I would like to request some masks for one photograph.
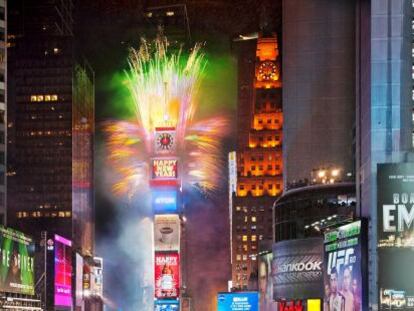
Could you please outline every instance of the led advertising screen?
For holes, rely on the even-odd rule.
[[[156,159],[152,159],[152,179],[176,179],[178,176],[178,160],[173,158],[154,158]]]
[[[277,303],[273,299],[273,295],[272,272],[272,263],[273,255],[270,251],[269,253],[258,256],[259,260],[258,262],[259,266],[258,273],[258,278],[260,298],[260,307],[261,311],[274,311],[277,307]]]
[[[65,238],[55,234],[54,239],[54,257],[55,261],[54,268],[54,298],[55,306],[64,307],[72,307],[72,257],[71,248],[72,244],[71,241]]]
[[[34,295],[34,254],[35,248],[31,238],[18,231],[0,226],[1,251],[0,272],[0,291],[5,292]]]
[[[323,238],[308,238],[307,239],[291,240],[274,243],[273,248],[272,275],[273,281],[273,296],[274,300],[292,300],[318,298],[323,298]]]
[[[178,202],[177,190],[175,189],[162,189],[154,190],[153,188],[152,193],[152,208],[155,214],[168,213],[173,213],[177,212],[178,206]]]
[[[324,234],[324,247],[325,251],[324,260],[324,294],[325,292],[323,309],[326,311],[339,309],[340,311],[343,306],[345,310],[362,311],[363,305],[362,301],[363,295],[362,257],[362,243],[361,239],[363,226],[361,221],[357,221],[332,230]]]
[[[156,300],[154,307],[155,307],[155,311],[179,311],[180,309],[179,302],[176,300],[158,300],[157,302]]]
[[[77,252],[75,258],[76,262],[75,289],[75,303],[76,307],[78,307],[82,308],[83,306],[83,257],[79,254]]]
[[[378,189],[377,193],[378,199],[377,210],[378,224],[377,228],[378,232],[378,247],[382,248],[391,247],[406,247],[410,248],[414,247],[414,209],[412,209],[414,202],[414,163],[400,163],[396,164],[378,164]]]
[[[155,215],[154,224],[154,243],[155,251],[179,251],[180,243],[180,220],[177,214],[171,215]]]
[[[166,298],[179,298],[180,278],[179,280],[180,273],[179,256],[178,252],[155,252],[155,298],[161,299]]]
[[[230,293],[219,293],[217,297],[218,311],[259,311],[259,298],[258,292],[232,292]]]
[[[378,272],[379,310],[414,310],[414,271],[413,267],[414,257],[414,167],[414,163],[399,163],[395,164],[378,164],[377,187],[377,204],[378,260]]]

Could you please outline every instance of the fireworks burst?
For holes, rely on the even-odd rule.
[[[206,64],[200,45],[195,45],[188,57],[184,57],[181,52],[169,54],[167,50],[168,42],[164,37],[159,37],[151,44],[142,39],[139,49],[131,48],[128,60],[127,83],[133,101],[136,118],[132,121],[112,121],[106,123],[104,129],[107,134],[108,160],[115,173],[116,180],[113,184],[112,190],[114,194],[132,196],[138,187],[147,187],[149,178],[149,159],[152,151],[155,128],[160,127],[176,127],[177,153],[184,164],[182,175],[183,185],[193,186],[206,191],[215,190],[219,183],[223,163],[220,154],[220,140],[228,131],[228,121],[223,116],[195,122],[196,102],[203,70]]]

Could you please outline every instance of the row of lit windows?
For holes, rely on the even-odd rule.
[[[71,212],[69,211],[49,212],[36,211],[32,212],[17,212],[17,218],[35,218],[46,217],[57,218],[55,217],[64,218],[71,217]]]
[[[62,130],[60,131],[36,131],[24,132],[23,131],[22,136],[70,136],[72,135],[71,131],[68,131]]]
[[[248,259],[248,255],[246,254],[237,254],[236,256],[236,260],[239,261],[244,260],[242,261],[247,261]],[[256,260],[256,256],[253,256],[252,254],[251,259],[255,261]]]
[[[248,252],[249,248],[248,249],[248,244],[242,244],[244,245],[239,245],[237,248],[238,251],[241,251]],[[251,250],[257,250],[257,246],[254,244],[252,245],[251,246]]]
[[[243,205],[243,209],[241,206],[236,206],[236,211],[240,211],[243,210],[243,212],[247,213],[248,211],[248,207],[244,206]],[[251,207],[250,208],[251,212],[256,212],[257,210],[258,209],[254,206],[253,206]],[[260,212],[264,212],[265,210],[265,208],[261,206],[259,209]]]
[[[251,155],[250,158],[251,161],[257,161],[255,160],[262,161],[264,160],[264,158],[263,154],[258,154],[260,155],[254,154],[256,155]],[[267,157],[270,162],[273,158],[272,154],[269,154]],[[243,154],[240,155],[240,159],[241,161],[245,160],[245,158]],[[279,158],[276,154],[275,159]],[[257,160],[256,158],[257,155]],[[247,159],[247,156],[246,157]]]
[[[49,94],[45,95],[31,95],[30,97],[30,101],[33,102],[53,101],[57,101],[58,99],[58,95],[54,94],[51,95]]]
[[[263,240],[263,235],[258,235],[260,236],[255,235],[251,235],[250,237],[250,241],[255,242],[258,240],[256,239]],[[237,239],[240,240],[244,241],[242,242],[247,242],[249,240],[249,236],[247,235],[237,235]]]
[[[263,190],[264,188],[262,184],[261,186],[261,184],[256,187],[256,186],[254,183],[251,187],[251,190],[257,190],[255,189]],[[268,184],[268,185],[267,189],[272,190],[274,185],[272,184]],[[239,187],[240,190],[245,190],[245,187],[242,183]],[[276,189],[281,189],[281,185],[280,184],[276,184]]]
[[[263,171],[264,169],[263,165],[259,165],[258,168],[259,171]],[[253,165],[249,168],[251,168],[251,171],[255,171],[257,166]],[[272,170],[273,168],[273,166],[272,165],[268,165],[267,168],[267,170]],[[280,165],[275,165],[274,169],[276,170],[280,170]],[[244,167],[240,167],[240,169],[243,173],[244,170]]]

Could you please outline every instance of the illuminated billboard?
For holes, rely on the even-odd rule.
[[[259,258],[258,265],[259,263],[258,272],[258,281],[260,297],[260,307],[261,311],[274,311],[277,307],[277,303],[273,299],[273,295],[272,272],[272,262],[273,256],[272,251],[266,254],[262,254],[257,257]]]
[[[154,224],[154,243],[155,251],[179,251],[180,243],[180,220],[178,214],[172,215],[155,215]]]
[[[155,158],[153,159],[152,160],[152,179],[176,179],[178,176],[178,160],[174,158]]]
[[[177,197],[178,191],[175,189],[159,189],[157,190],[153,189],[152,192],[152,208],[154,212],[154,213],[158,214],[165,213],[173,213],[177,212],[178,204],[177,200],[178,196]]]
[[[180,278],[179,280],[180,273],[179,256],[178,252],[155,252],[155,298],[161,299],[168,298],[179,298]]]
[[[362,264],[363,262],[363,241],[361,241],[364,230],[360,220],[329,231],[324,234],[324,286],[325,290],[324,305],[324,310],[327,311],[334,309],[334,305],[341,307],[342,305],[346,310],[363,311],[363,289],[365,288],[364,283]]]
[[[414,258],[414,163],[403,163],[393,164],[389,164],[378,164],[377,187],[378,187],[377,198],[378,268],[379,310],[414,310],[414,288],[413,284],[414,274],[413,264]]]
[[[0,291],[5,292],[34,295],[34,254],[35,248],[31,238],[18,231],[0,226],[1,253],[0,270]]]
[[[259,297],[258,292],[231,292],[229,293],[219,293],[217,297],[217,311],[259,311]]]
[[[377,209],[378,217],[377,225],[378,235],[378,247],[382,248],[391,247],[405,247],[410,248],[414,247],[414,209],[411,208],[414,204],[414,163],[399,163],[397,164],[378,164],[378,189],[377,193],[378,199]]]
[[[55,234],[54,237],[54,302],[55,306],[64,307],[72,307],[72,256],[71,252],[72,242],[65,238]]]
[[[276,243],[273,246],[272,274],[273,282],[273,300],[290,300],[323,298],[323,238],[307,238],[307,239],[289,240]]]
[[[155,311],[179,311],[180,309],[179,302],[176,300],[157,300],[159,301],[155,301],[155,303],[154,307]]]

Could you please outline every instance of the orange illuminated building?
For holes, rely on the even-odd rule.
[[[272,222],[272,206],[277,196],[281,194],[283,187],[282,139],[283,134],[282,89],[279,52],[277,39],[273,36],[268,37],[259,37],[253,46],[251,42],[245,44],[239,51],[239,79],[237,175],[236,193],[233,194],[231,217],[232,229],[232,273],[233,289],[257,289],[257,257],[260,241],[265,240],[271,240],[273,235]]]

